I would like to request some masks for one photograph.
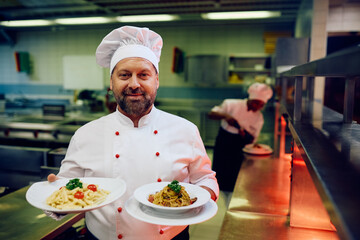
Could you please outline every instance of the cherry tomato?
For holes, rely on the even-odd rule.
[[[87,187],[88,189],[94,192],[98,190],[97,189],[96,185],[92,184],[89,184]]]
[[[77,191],[74,195],[75,198],[80,199],[84,198],[84,193],[79,191]]]
[[[190,204],[192,204],[197,201],[197,197],[190,199]]]

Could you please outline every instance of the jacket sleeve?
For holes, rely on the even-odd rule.
[[[229,101],[230,100],[226,99],[219,105],[214,106],[211,110],[211,112],[224,113],[229,113],[229,109],[228,106]]]
[[[200,186],[204,186],[208,187],[213,190],[217,199],[219,195],[219,188],[218,183],[216,178],[216,174],[211,168],[211,161],[208,156],[202,140],[199,133],[197,127],[194,132],[193,139],[193,145],[192,143],[193,151],[193,158],[191,162],[189,167],[190,179],[190,183]]]
[[[81,156],[77,156],[81,153],[77,147],[76,141],[76,133],[71,139],[67,152],[64,159],[62,161],[59,173],[56,175],[59,177],[68,178],[79,177],[83,177],[84,175],[84,170],[79,164],[76,159],[77,159]]]

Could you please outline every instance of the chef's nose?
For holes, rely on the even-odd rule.
[[[139,88],[140,87],[139,80],[138,76],[135,74],[133,74],[131,78],[130,77],[128,86],[133,89]]]

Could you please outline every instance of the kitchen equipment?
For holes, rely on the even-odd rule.
[[[227,82],[228,77],[227,67],[227,61],[225,56],[221,55],[195,55],[187,57],[186,68],[186,74],[185,79],[190,82],[195,84],[202,85],[214,85],[223,83]]]

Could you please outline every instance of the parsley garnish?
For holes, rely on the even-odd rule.
[[[168,183],[168,187],[172,189],[174,192],[178,194],[179,192],[180,194],[181,186],[180,187],[179,182],[176,180],[173,180],[169,185]]]
[[[66,188],[69,190],[72,190],[78,187],[81,188],[83,188],[83,185],[78,178],[74,178],[76,179],[72,179],[66,184]]]

